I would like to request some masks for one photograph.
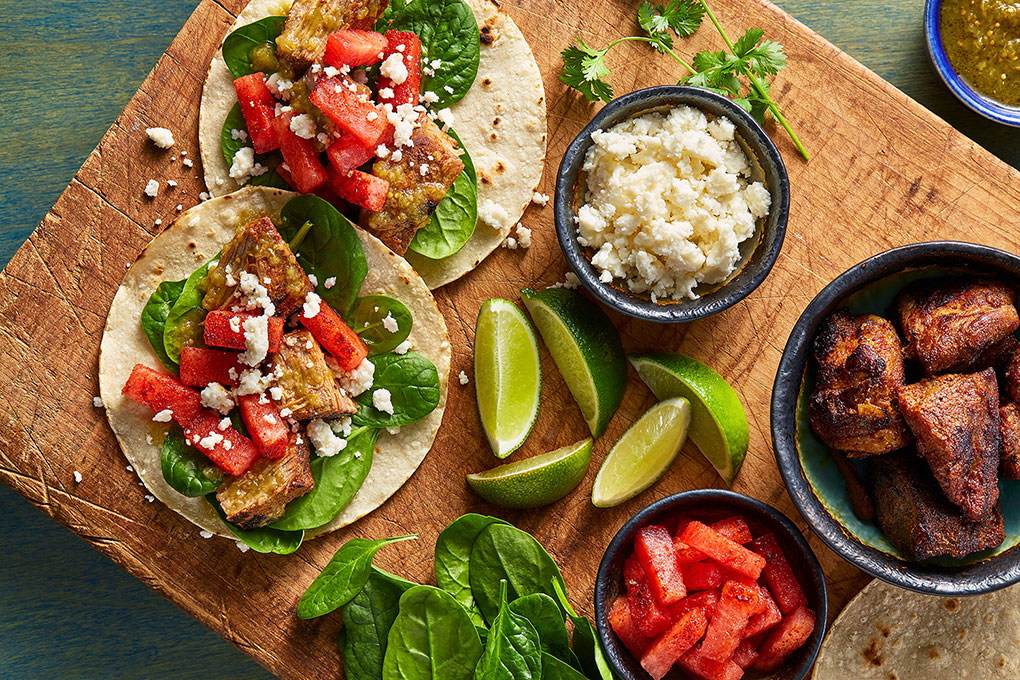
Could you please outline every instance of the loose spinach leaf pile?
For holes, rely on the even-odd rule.
[[[459,251],[473,235],[477,220],[477,183],[476,172],[471,158],[458,135],[451,128],[447,133],[456,140],[463,151],[460,157],[464,164],[464,168],[440,202],[427,225],[417,231],[409,246],[411,250],[429,259],[442,259],[450,256]]]
[[[614,680],[590,620],[577,615],[567,600],[562,578],[554,561],[532,536],[496,518],[469,513],[454,521],[439,535],[435,548],[435,569],[439,587],[413,584],[370,565],[373,555],[380,547],[409,537],[371,541],[353,539],[341,547],[324,571],[312,582],[297,608],[302,618],[324,614],[340,606],[345,627],[337,641],[344,657],[345,674],[353,680],[445,679],[462,680]],[[574,624],[573,649],[568,642],[567,617]]]

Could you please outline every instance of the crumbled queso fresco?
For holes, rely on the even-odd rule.
[[[624,121],[607,130],[595,132],[583,166],[587,183],[584,202],[575,218],[579,243],[597,251],[592,260],[605,284],[620,279],[635,293],[649,293],[652,299],[697,299],[693,289],[700,283],[719,283],[732,274],[740,257],[738,245],[754,235],[756,220],[768,214],[771,196],[761,182],[751,181],[749,160],[734,138],[734,124],[724,116],[709,121],[701,110],[682,105],[665,114],[651,113]]]

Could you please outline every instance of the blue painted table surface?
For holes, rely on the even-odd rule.
[[[121,0],[23,0],[3,0],[0,21],[0,173],[0,264],[5,264],[40,221],[196,6],[195,0],[129,1]],[[12,680],[26,678],[163,678],[184,679],[271,678],[266,671],[2,485],[0,490],[0,677]],[[777,4],[1010,164],[1020,168],[1020,131],[989,123],[959,104],[938,80],[926,56],[922,27],[922,0],[779,0]]]

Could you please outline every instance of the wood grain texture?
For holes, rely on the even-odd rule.
[[[394,546],[381,554],[378,563],[416,580],[429,581],[432,543],[441,526],[465,510],[495,511],[472,499],[462,475],[494,464],[479,433],[471,386],[452,386],[450,409],[436,446],[412,480],[379,510],[350,528],[310,543],[292,557],[241,555],[229,541],[197,539],[197,530],[161,505],[145,503],[104,421],[91,405],[98,345],[105,314],[124,269],[156,231],[152,220],[173,216],[175,204],[194,205],[201,181],[145,141],[144,126],[158,123],[174,129],[181,149],[196,157],[194,106],[207,63],[239,3],[205,0],[38,229],[0,276],[0,377],[9,387],[0,411],[0,479],[283,678],[335,676],[339,665],[333,642],[339,618],[300,623],[291,613],[299,594],[340,543],[350,537],[419,532],[420,543]],[[802,525],[783,489],[769,449],[768,401],[778,358],[790,328],[809,299],[835,275],[865,257],[894,245],[937,237],[971,239],[1014,250],[1020,176],[771,5],[759,1],[718,0],[717,9],[732,32],[753,22],[786,44],[792,66],[774,88],[791,121],[816,156],[804,165],[780,133],[775,136],[789,163],[794,194],[789,237],[772,276],[748,300],[705,322],[669,328],[616,318],[628,351],[672,347],[706,360],[734,383],[748,408],[752,448],[735,488],[778,506]],[[714,473],[690,446],[666,478],[652,490],[615,510],[595,510],[586,499],[595,470],[575,493],[542,513],[498,513],[532,532],[557,555],[576,605],[590,613],[593,573],[606,542],[629,515],[652,499],[680,489],[719,485]],[[597,44],[632,27],[631,3],[596,0],[584,17],[550,0],[503,5],[524,30],[535,50],[546,82],[550,121],[549,173],[567,144],[593,111],[558,82],[559,50],[574,31]],[[482,301],[495,295],[514,298],[519,287],[560,281],[566,268],[555,244],[550,209],[531,208],[524,222],[534,230],[535,245],[527,252],[498,251],[471,275],[437,294],[454,339],[454,372],[470,369],[470,343],[475,315]],[[547,380],[539,422],[521,458],[582,438],[585,426],[546,355]],[[617,91],[676,80],[667,63],[636,47],[613,56]],[[867,579],[810,539],[830,578],[834,611]],[[596,447],[596,461],[652,398],[635,379],[620,412]],[[183,192],[147,200],[141,191],[147,177],[176,178]],[[682,47],[686,54],[715,42],[706,30]],[[79,486],[70,479],[75,468],[86,476]]]

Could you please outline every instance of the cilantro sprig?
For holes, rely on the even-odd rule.
[[[635,41],[647,43],[657,51],[669,55],[689,72],[679,83],[708,89],[729,97],[762,124],[769,113],[781,124],[805,159],[809,159],[809,154],[782,114],[770,93],[770,79],[786,66],[786,57],[781,44],[764,38],[764,31],[758,27],[749,29],[733,43],[705,0],[671,0],[665,5],[654,5],[646,0],[640,5],[637,15],[638,23],[645,35],[619,38],[600,49],[591,47],[578,37],[577,44],[562,50],[564,66],[559,78],[568,86],[581,92],[588,100],[609,102],[613,96],[612,86],[605,79],[612,74],[606,63],[606,56],[613,47],[625,42]],[[673,36],[688,37],[698,30],[705,16],[709,17],[725,43],[728,51],[700,51],[688,62],[675,52]]]

